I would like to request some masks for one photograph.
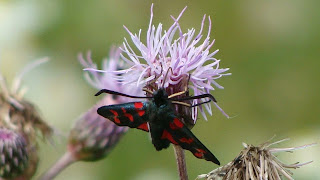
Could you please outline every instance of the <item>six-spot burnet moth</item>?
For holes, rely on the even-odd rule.
[[[140,102],[133,102],[121,104],[104,106],[97,109],[98,114],[112,121],[119,126],[127,126],[131,128],[136,128],[148,132],[150,132],[153,144],[158,151],[167,148],[171,143],[180,146],[184,149],[191,151],[195,157],[209,161],[211,161],[216,164],[220,165],[219,161],[197,138],[189,129],[178,117],[174,112],[173,104],[180,104],[192,107],[212,101],[216,102],[215,98],[210,94],[204,94],[196,96],[188,96],[178,99],[174,98],[177,96],[187,92],[183,91],[169,96],[163,87],[151,93],[151,90],[143,89],[146,91],[153,94],[151,97],[145,96],[146,97],[133,96],[105,89],[100,90],[95,96],[105,93],[127,97],[132,98],[146,98],[150,101]],[[202,103],[197,104],[192,106],[181,101],[196,99],[200,99],[202,98],[210,98],[210,100]]]

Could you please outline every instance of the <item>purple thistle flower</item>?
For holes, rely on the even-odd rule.
[[[91,56],[91,52],[87,53],[86,61],[80,53],[78,57],[80,63],[81,63],[85,70],[88,69],[95,69],[93,70],[85,71],[84,74],[85,78],[90,85],[99,90],[106,88],[115,91],[125,93],[138,95],[142,95],[141,87],[127,85],[125,86],[120,82],[121,76],[114,72],[127,68],[127,67],[125,62],[120,59],[120,49],[113,47],[110,52],[110,55],[108,59],[104,59],[102,63],[102,72],[97,71],[97,65],[92,61]],[[132,99],[124,97],[116,97],[120,99],[118,103],[123,103],[132,101]],[[109,73],[103,73],[107,71]]]
[[[163,30],[161,22],[157,27],[152,25],[153,15],[153,4],[151,7],[151,16],[147,33],[147,40],[145,44],[141,40],[141,29],[138,34],[133,34],[128,28],[124,26],[130,37],[138,52],[134,51],[126,38],[123,44],[121,58],[131,66],[127,69],[116,71],[120,76],[115,78],[125,84],[130,84],[134,83],[138,86],[145,86],[150,83],[154,83],[157,88],[165,87],[170,94],[185,90],[186,84],[194,91],[194,96],[209,93],[216,88],[224,88],[215,81],[222,76],[230,75],[232,73],[225,73],[230,68],[219,69],[219,61],[213,56],[219,51],[217,50],[210,53],[210,48],[214,45],[214,40],[210,42],[211,22],[210,16],[208,17],[209,25],[207,35],[202,35],[206,18],[206,15],[203,17],[200,30],[197,35],[194,27],[185,33],[183,33],[178,22],[186,8],[183,9],[177,18],[171,16],[174,22],[168,30]],[[210,102],[203,105],[208,112],[212,114]],[[195,121],[197,117],[197,108],[193,108],[192,119]],[[196,104],[207,101],[209,99],[193,100],[192,104]],[[229,116],[215,103],[214,104],[225,116]],[[206,120],[206,115],[200,105],[200,110]],[[174,39],[178,35],[178,39]]]

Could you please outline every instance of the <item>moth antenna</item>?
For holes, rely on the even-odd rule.
[[[97,96],[98,96],[103,93],[111,94],[116,95],[127,97],[132,98],[145,98],[149,99],[154,97],[150,97],[144,96],[145,97],[138,96],[134,96],[118,92],[106,89],[103,89],[101,90],[94,95]]]
[[[210,98],[212,101],[217,102],[213,95],[209,94],[200,94],[202,95],[188,97],[184,97],[179,99],[175,99],[173,100],[179,101],[190,100],[195,99]]]
[[[210,100],[196,104],[190,106],[193,107],[199,106],[203,104],[209,103],[213,100],[210,99]]]

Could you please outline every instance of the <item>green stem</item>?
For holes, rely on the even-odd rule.
[[[39,178],[39,180],[50,180],[52,179],[60,173],[60,172],[71,164],[76,161],[76,160],[72,154],[68,150],[52,167]]]
[[[185,157],[184,150],[178,145],[173,145],[175,152],[176,159],[177,163],[178,169],[180,180],[188,180],[188,176],[187,171]]]

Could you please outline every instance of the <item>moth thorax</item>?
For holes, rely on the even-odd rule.
[[[154,99],[154,103],[159,107],[160,106],[168,103],[168,95],[164,89],[160,89],[156,91],[155,91],[153,95]]]

